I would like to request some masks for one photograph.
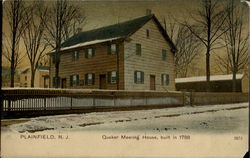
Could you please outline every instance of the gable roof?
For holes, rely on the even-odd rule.
[[[180,83],[195,82],[205,82],[206,80],[206,76],[198,76],[194,77],[180,78],[176,78],[175,81],[176,83]],[[210,81],[221,81],[232,80],[233,74],[228,74],[226,75],[211,75],[210,77]],[[236,74],[236,79],[239,80],[237,79],[242,79],[244,75],[245,74]]]
[[[61,49],[65,51],[65,48],[72,48],[72,46],[79,45],[76,47],[86,45],[87,41],[88,43],[92,43],[96,44],[95,43],[90,41],[107,41],[116,39],[123,38],[127,37],[131,35],[139,29],[146,23],[150,20],[153,19],[156,23],[159,29],[163,36],[170,45],[173,50],[176,50],[176,48],[163,28],[157,18],[156,18],[154,14],[150,14],[150,15],[145,16],[134,19],[117,24],[107,26],[92,30],[79,33],[73,36],[67,40],[63,43],[62,42]]]

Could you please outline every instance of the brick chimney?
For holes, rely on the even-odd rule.
[[[150,10],[152,9],[146,9],[146,15],[150,15],[152,11]]]

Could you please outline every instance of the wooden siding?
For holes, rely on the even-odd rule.
[[[124,60],[125,74],[125,89],[128,90],[132,89],[137,90],[150,90],[150,75],[155,75],[156,90],[163,91],[175,90],[175,75],[174,70],[175,72],[174,61],[174,54],[170,50],[170,45],[166,41],[160,32],[157,26],[153,20],[151,20],[145,24],[145,25],[132,35],[131,34],[130,39],[125,41],[124,46],[125,62]],[[134,71],[144,71],[144,84],[134,84]],[[167,86],[161,86],[161,74],[169,74],[170,78],[169,85]],[[136,43],[141,44],[141,56],[136,55]],[[162,60],[162,49],[167,49],[167,57],[166,61]],[[149,38],[147,38],[146,32],[147,28],[149,31]]]
[[[117,55],[115,54],[108,54],[107,49],[108,51],[108,44],[106,41],[105,43],[101,43],[80,48],[74,49],[67,51],[66,51],[61,54],[60,63],[59,75],[61,79],[66,77],[67,87],[68,88],[80,88],[95,89],[99,89],[99,76],[102,74],[106,74],[107,85],[107,89],[117,89],[117,84],[109,84],[108,81],[108,77],[107,73],[110,71],[117,71]],[[119,89],[124,89],[124,52],[123,43],[121,40],[117,40],[112,42],[113,43],[119,43]],[[85,79],[85,74],[87,74],[88,73],[94,73],[95,75],[95,84],[93,85],[88,85],[82,84]],[[79,75],[80,85],[78,86],[70,86],[70,75]],[[95,48],[95,56],[94,56],[90,58],[85,58],[85,50],[89,48]],[[55,67],[53,63],[52,62],[52,57],[50,61],[51,65],[50,74],[51,79],[50,85],[52,88],[53,82],[53,78],[55,75]],[[74,50],[80,50],[79,59],[75,61],[72,61],[72,56],[71,52],[76,51]]]

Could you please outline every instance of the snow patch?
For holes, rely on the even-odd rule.
[[[196,76],[196,77],[180,78],[176,78],[175,81],[177,83],[194,82],[201,82],[206,81],[206,76]],[[231,74],[227,75],[216,75],[210,76],[210,81],[217,81],[232,80],[233,75]],[[236,79],[242,79],[243,75],[244,74],[237,74],[236,77]]]

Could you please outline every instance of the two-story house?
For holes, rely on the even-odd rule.
[[[34,87],[39,88],[48,88],[49,86],[49,67],[47,66],[40,66],[42,65],[38,66],[36,70],[34,83]],[[30,67],[26,67],[20,74],[20,87],[30,87],[31,78],[31,74]]]
[[[175,76],[174,55],[176,48],[166,33],[156,17],[152,14],[124,22],[76,34],[63,43],[60,52],[60,63],[59,70],[60,84],[62,88],[75,88],[98,89],[140,90],[158,90],[160,91],[175,90]],[[51,58],[50,65],[51,88],[55,85],[55,77],[54,52],[49,53]]]

